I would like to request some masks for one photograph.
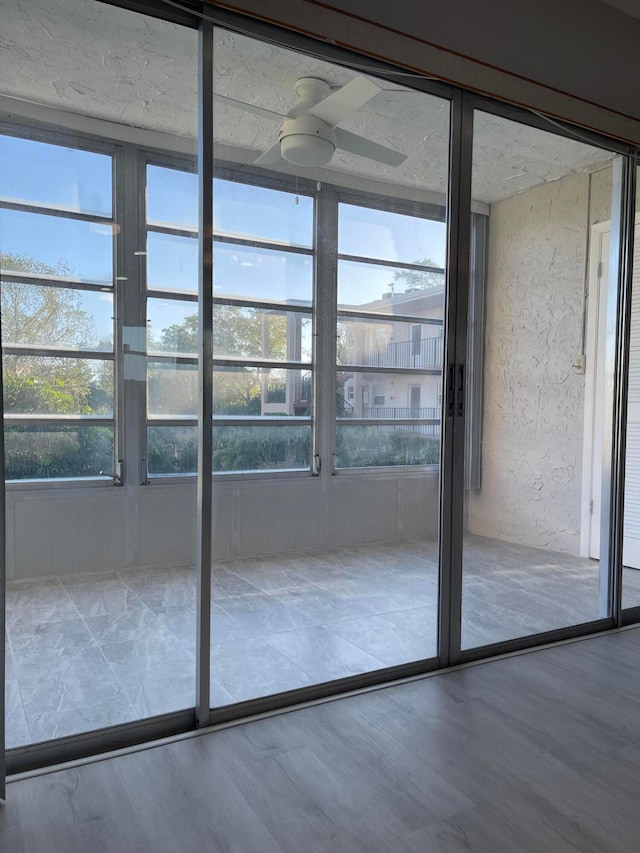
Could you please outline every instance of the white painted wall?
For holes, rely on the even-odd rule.
[[[19,487],[7,489],[7,545],[8,579],[19,579],[132,568],[184,565],[194,562],[196,505],[195,484],[157,482],[145,487],[112,487],[38,490]],[[436,534],[438,522],[438,475],[425,473],[400,476],[392,473],[380,475],[349,475],[263,480],[214,482],[214,557],[220,560],[313,548],[418,538]]]
[[[586,261],[590,225],[610,218],[611,171],[607,169],[593,175],[578,174],[533,189],[492,205],[490,221],[483,439],[482,490],[469,496],[468,521],[470,532],[578,555],[580,543],[583,433],[584,429],[585,377],[572,371],[573,356],[582,351],[581,342]]]

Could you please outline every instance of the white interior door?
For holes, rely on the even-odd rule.
[[[623,562],[625,566],[640,569],[640,226],[636,225],[634,252],[628,397],[628,414],[626,458]],[[589,556],[598,559],[600,543],[603,414],[600,402],[603,398],[606,312],[606,301],[608,289],[609,232],[603,232],[600,236],[598,267],[598,299],[591,302],[592,309],[597,306],[598,318],[594,328],[595,339],[589,348],[588,358],[594,359],[593,386],[593,441],[591,489],[591,516],[589,544]]]

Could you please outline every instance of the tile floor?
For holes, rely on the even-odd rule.
[[[437,552],[434,540],[329,549],[219,563],[214,568],[212,596],[212,698],[216,706],[436,655]],[[192,568],[133,570],[7,583],[7,746],[36,742],[192,706],[194,701],[195,657],[195,575]],[[463,647],[468,648],[597,618],[597,562],[472,536],[466,538],[463,614]],[[640,572],[627,571],[625,591],[640,605]]]

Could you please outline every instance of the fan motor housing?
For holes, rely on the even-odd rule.
[[[280,133],[280,149],[282,158],[293,164],[303,166],[319,166],[328,164],[336,149],[336,135],[333,129],[325,122],[308,114],[298,118],[289,118],[284,121]]]

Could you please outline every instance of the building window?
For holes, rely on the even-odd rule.
[[[412,352],[412,357],[415,358],[420,356],[421,352],[422,328],[420,325],[414,325],[411,330]]]
[[[113,168],[111,153],[80,147],[53,135],[44,141],[4,134],[0,138],[0,248],[6,472],[7,480],[99,477],[103,473],[111,476],[115,469],[114,374],[114,251]]]

